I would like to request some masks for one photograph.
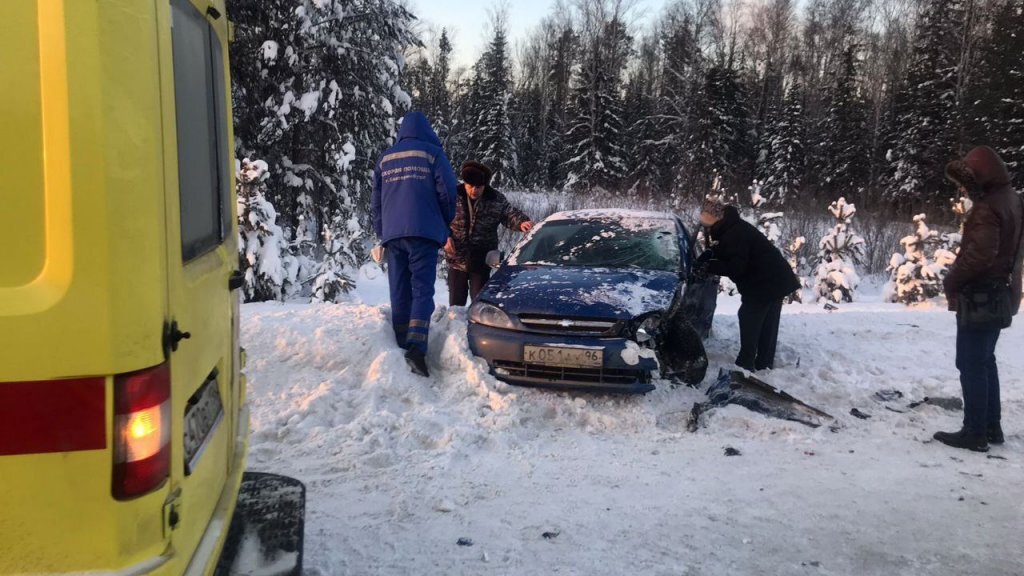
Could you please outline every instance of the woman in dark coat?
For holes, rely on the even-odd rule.
[[[698,266],[707,274],[729,277],[736,285],[743,301],[738,313],[741,338],[741,348],[735,363],[741,368],[752,371],[773,368],[782,306],[785,297],[800,288],[800,282],[780,251],[755,227],[741,218],[736,208],[708,200],[702,208],[701,225],[708,229],[712,247],[698,258]]]
[[[458,186],[456,215],[451,224],[449,239],[444,249],[448,267],[449,302],[451,306],[465,306],[468,297],[475,299],[489,278],[491,271],[485,260],[487,253],[498,248],[498,226],[502,225],[516,231],[527,232],[532,229],[533,223],[524,213],[510,204],[504,195],[490,186],[492,170],[477,161],[468,161],[461,167],[460,176],[464,183]]]

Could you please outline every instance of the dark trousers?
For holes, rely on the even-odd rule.
[[[741,341],[740,351],[735,363],[740,367],[751,371],[774,368],[774,364],[783,299],[772,301],[755,301],[743,300],[738,312]]]
[[[956,346],[956,365],[959,370],[964,402],[964,427],[972,432],[985,434],[989,426],[1000,424],[1001,415],[999,379],[995,354],[995,349],[1000,333],[1000,329],[966,329],[958,327]]]
[[[393,326],[397,344],[403,348],[415,347],[426,353],[430,319],[434,309],[434,297],[439,244],[427,239],[415,237],[393,239],[386,244],[386,250]]]
[[[465,306],[467,302],[467,297],[474,301],[486,283],[489,279],[491,272],[489,269],[482,272],[470,272],[449,268],[448,272],[449,306]]]

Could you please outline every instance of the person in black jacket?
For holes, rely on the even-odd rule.
[[[444,250],[448,267],[449,305],[454,306],[465,306],[468,297],[475,299],[490,277],[491,269],[486,263],[487,253],[498,248],[498,228],[501,224],[512,230],[527,232],[532,229],[533,223],[524,213],[510,204],[504,195],[489,185],[492,173],[487,166],[475,161],[468,161],[461,168],[460,175],[464,183],[457,188],[457,203],[455,217],[450,226],[450,235]]]
[[[702,273],[729,277],[736,285],[743,299],[738,314],[741,337],[740,351],[735,363],[741,368],[752,371],[773,368],[782,306],[785,297],[800,288],[800,282],[779,250],[755,227],[742,219],[735,207],[708,200],[702,206],[701,221],[711,242],[711,247],[698,258],[698,268]]]

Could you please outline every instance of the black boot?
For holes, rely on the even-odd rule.
[[[999,423],[997,423],[988,427],[987,435],[987,439],[990,444],[999,445],[1003,445],[1005,440],[1003,432]]]
[[[957,432],[936,432],[933,437],[938,441],[949,446],[979,452],[987,452],[989,449],[988,442],[985,436],[980,434],[974,433],[964,428]]]
[[[429,373],[424,352],[415,347],[410,347],[405,354],[406,361],[411,371],[415,374],[425,377],[429,377]]]

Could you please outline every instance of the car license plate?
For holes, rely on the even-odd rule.
[[[528,364],[536,364],[548,366],[576,368],[599,368],[603,366],[603,350],[590,348],[540,346],[534,346],[526,345],[524,349],[524,362]]]
[[[184,437],[185,469],[186,475],[190,475],[224,414],[216,377],[211,377],[189,400],[185,411],[184,424]]]

